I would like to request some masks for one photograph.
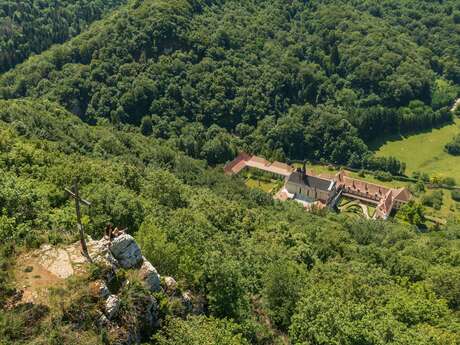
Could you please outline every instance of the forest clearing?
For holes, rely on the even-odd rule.
[[[406,174],[410,175],[416,171],[427,173],[431,176],[436,174],[440,177],[451,177],[460,182],[460,156],[455,156],[448,154],[443,147],[456,135],[460,133],[460,119],[456,117],[454,123],[417,134],[404,136],[397,140],[389,140],[376,151],[377,156],[393,156],[406,163]]]

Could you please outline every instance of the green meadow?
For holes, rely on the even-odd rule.
[[[251,177],[246,180],[245,184],[250,188],[254,188],[259,189],[267,193],[269,193],[276,192],[277,187],[281,188],[280,183],[279,181],[275,180],[271,180],[270,182],[264,181],[255,177]]]
[[[457,183],[460,183],[460,156],[455,157],[444,151],[444,147],[456,134],[460,133],[460,119],[456,119],[455,123],[429,131],[404,137],[404,136],[388,140],[375,151],[378,156],[393,156],[401,160],[407,164],[406,174],[410,175],[415,171],[425,172],[431,176],[448,177],[452,177],[456,179]]]

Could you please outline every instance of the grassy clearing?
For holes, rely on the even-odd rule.
[[[446,177],[453,177],[460,185],[460,157],[450,155],[443,150],[446,143],[450,142],[455,135],[460,133],[460,119],[456,118],[455,123],[429,131],[404,137],[394,138],[389,139],[375,151],[377,156],[394,156],[407,164],[406,174],[410,175],[415,171],[426,173],[431,176]],[[448,189],[443,189],[443,204],[440,210],[436,210],[430,207],[425,208],[426,214],[430,217],[449,219],[453,217],[458,217],[460,213],[460,204],[451,199],[451,193]]]
[[[245,183],[247,187],[259,189],[267,193],[270,193],[274,191],[278,187],[279,183],[280,182],[276,180],[272,180],[269,182],[264,181],[254,178],[248,178]]]
[[[425,206],[425,214],[430,217],[448,220],[452,218],[459,218],[460,214],[460,203],[453,200],[451,196],[451,191],[446,189],[442,189],[443,193],[443,203],[439,211],[431,207]],[[421,201],[421,196],[415,198],[419,201]],[[427,193],[431,193],[432,191],[428,189]]]
[[[422,133],[411,135],[406,137],[390,138],[376,150],[376,156],[393,156],[405,162],[407,165],[406,173],[409,175],[416,171],[424,172],[431,176],[448,177],[452,177],[456,179],[457,183],[460,183],[460,156],[455,157],[445,152],[444,147],[455,135],[460,133],[460,119],[456,119],[454,123],[446,126]]]

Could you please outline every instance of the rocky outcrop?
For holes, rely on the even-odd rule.
[[[91,280],[94,274],[95,280],[90,281],[87,287],[87,291],[94,301],[97,301],[97,314],[94,321],[97,326],[106,329],[111,344],[138,344],[142,341],[151,337],[152,333],[159,325],[159,309],[158,302],[152,294],[165,291],[167,300],[176,316],[185,317],[189,314],[195,312],[194,306],[197,298],[189,292],[182,292],[174,278],[166,276],[162,282],[159,274],[155,268],[142,254],[141,250],[132,236],[123,233],[111,240],[106,236],[99,240],[87,239],[88,251],[92,261],[98,266],[94,271],[90,270],[87,259],[82,256],[79,241],[70,245],[56,247],[49,245],[43,247],[23,259],[24,273],[36,274],[40,273],[47,280],[51,274],[60,279],[79,273],[86,273]],[[51,269],[48,275],[44,276],[45,268]],[[139,288],[140,282],[146,289]],[[120,268],[129,269],[128,273]]]
[[[161,291],[161,288],[160,277],[155,268],[147,259],[143,258],[143,262],[142,265],[139,270],[139,276],[142,281],[144,284],[144,286],[152,292],[157,292]]]
[[[97,320],[97,325],[100,327],[109,327],[110,325],[110,321],[102,312]]]
[[[145,310],[145,311],[142,316],[144,325],[147,328],[154,328],[159,326],[158,311],[158,306],[157,301],[154,297],[150,296],[146,299]]]
[[[141,251],[139,247],[135,241],[133,237],[127,234],[122,234],[112,240],[110,247],[110,251],[121,267],[126,268],[132,268],[136,267],[142,263],[143,259]]]
[[[108,319],[111,320],[116,316],[119,310],[120,306],[120,300],[118,296],[114,295],[110,295],[107,299],[105,303],[105,313]]]
[[[186,314],[187,313],[191,313],[193,310],[193,298],[191,292],[187,291],[182,294],[181,299],[182,305],[184,306]]]
[[[92,295],[96,297],[100,297],[104,299],[108,297],[110,294],[110,292],[105,281],[101,280],[96,280],[98,281],[91,282],[90,285],[90,291]]]
[[[165,292],[169,295],[174,295],[176,291],[177,287],[177,283],[175,279],[172,277],[167,276],[167,277],[164,278],[164,282]]]

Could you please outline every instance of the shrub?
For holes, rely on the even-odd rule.
[[[205,344],[236,345],[246,345],[250,343],[243,337],[242,330],[238,325],[228,320],[221,320],[210,317],[200,316],[193,316],[185,320],[178,318],[168,318],[165,323],[164,327],[154,337],[155,344],[161,345],[178,344],[200,345]]]
[[[148,136],[152,134],[153,132],[153,126],[152,119],[150,116],[146,116],[142,118],[140,130],[143,135]]]
[[[452,199],[458,202],[460,202],[460,190],[453,190],[452,189],[451,194]]]
[[[375,178],[381,181],[386,181],[388,182],[393,180],[393,178],[391,174],[387,172],[381,171],[377,171],[374,176],[375,176]]]
[[[445,148],[448,153],[452,155],[460,155],[460,135],[457,135],[452,141],[445,145]]]
[[[424,192],[425,190],[425,185],[423,181],[422,180],[418,180],[414,187],[414,189],[415,191],[421,193],[419,192]]]
[[[399,210],[398,214],[401,218],[409,223],[417,226],[420,227],[422,226],[425,220],[424,211],[422,205],[419,204],[412,200],[407,204],[405,205]]]
[[[427,206],[432,207],[438,211],[441,207],[443,203],[443,193],[441,190],[437,190],[430,194],[426,194],[422,196],[421,201],[423,205]]]
[[[451,186],[451,187],[456,185],[456,180],[454,178],[450,177],[446,177],[441,180],[443,181],[441,181],[443,185]]]

